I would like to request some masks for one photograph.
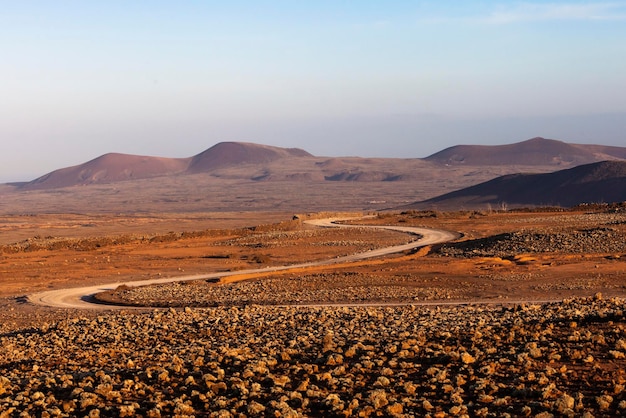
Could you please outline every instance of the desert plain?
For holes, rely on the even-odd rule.
[[[0,269],[2,312],[0,316],[0,416],[572,416],[619,416],[626,413],[626,302],[626,206],[605,204],[562,209],[459,211],[373,211],[365,213],[222,212],[37,214],[3,215]],[[409,242],[416,237],[394,231],[359,228],[319,228],[306,223],[307,218],[354,217],[355,224],[417,226],[458,232],[458,240],[357,262],[237,275],[238,271],[328,259]],[[119,286],[95,296],[102,304],[86,310],[53,308],[32,303],[32,295],[45,290],[156,278],[172,277],[174,283],[142,287]],[[175,282],[176,278],[222,271],[231,274],[221,279]]]

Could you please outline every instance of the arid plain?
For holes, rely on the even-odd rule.
[[[582,205],[571,209],[543,208],[511,210],[503,206],[453,211],[382,210],[408,202],[433,195],[423,190],[444,192],[491,172],[451,167],[460,175],[435,177],[434,182],[310,182],[304,187],[296,182],[194,182],[195,176],[3,194],[0,225],[0,416],[619,416],[626,413],[626,207],[622,204]],[[366,216],[351,223],[426,227],[459,232],[459,240],[356,262],[243,275],[239,271],[322,260],[404,243],[417,237],[393,231],[358,228],[318,228],[304,222],[311,218]],[[229,271],[230,277],[133,288],[121,286],[96,296],[103,302],[127,305],[122,308],[103,304],[87,310],[44,307],[30,302],[31,295],[45,290],[167,277],[174,278]]]
[[[185,214],[165,216],[131,216],[47,215],[5,218],[4,236],[38,230],[36,237],[2,246],[2,368],[0,408],[7,417],[26,410],[30,415],[69,416],[300,416],[490,416],[539,414],[613,416],[624,411],[626,335],[625,310],[626,211],[623,206],[601,206],[570,211],[408,212],[379,213],[358,222],[436,227],[462,232],[461,241],[379,259],[249,277],[240,282],[216,283],[207,280],[134,289],[119,288],[101,298],[110,302],[182,309],[160,311],[136,309],[79,311],[41,307],[27,303],[27,294],[48,289],[165,276],[178,276],[325,259],[408,241],[410,237],[396,232],[355,229],[316,229],[287,214]]]

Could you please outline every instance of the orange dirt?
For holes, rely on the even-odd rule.
[[[248,214],[239,219],[233,214],[223,215],[221,220],[207,215],[174,215],[130,217],[75,215],[39,215],[28,217],[5,217],[0,222],[4,247],[0,247],[0,297],[17,312],[25,307],[15,303],[26,294],[47,289],[130,280],[262,267],[266,265],[281,265],[334,257],[407,241],[407,236],[391,231],[377,233],[356,229],[315,229],[285,214]],[[432,289],[430,300],[540,300],[592,295],[598,291],[606,295],[626,295],[626,253],[564,253],[552,252],[517,254],[511,257],[458,257],[442,255],[437,249],[423,249],[416,253],[344,265],[338,265],[269,274],[262,276],[295,278],[316,273],[374,275],[380,281],[402,277],[405,286]],[[496,212],[488,213],[466,212],[450,213],[416,212],[382,214],[359,222],[374,224],[393,224],[432,227],[462,232],[464,241],[514,231],[580,230],[592,227],[609,228],[616,233],[626,233],[626,225],[618,222],[607,226],[603,217],[596,220],[589,210],[561,212]],[[33,250],[18,250],[8,242],[20,242],[24,246],[25,233],[29,233]]]

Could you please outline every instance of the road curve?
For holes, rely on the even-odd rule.
[[[119,308],[130,309],[126,306],[102,305],[93,302],[93,295],[100,292],[111,290],[123,285],[132,287],[166,283],[225,277],[235,275],[253,274],[287,270],[295,268],[312,267],[351,262],[393,254],[429,245],[451,241],[460,237],[457,233],[443,230],[427,228],[400,226],[354,225],[336,223],[349,218],[330,218],[328,219],[310,220],[304,222],[320,227],[335,227],[385,229],[402,232],[416,236],[415,240],[406,244],[382,248],[335,258],[285,266],[280,266],[225,272],[221,272],[135,281],[116,282],[107,284],[46,291],[33,294],[28,296],[28,300],[33,304],[58,308],[89,309],[108,309]]]

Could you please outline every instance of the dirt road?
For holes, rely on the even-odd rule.
[[[114,289],[122,285],[133,287],[174,282],[214,279],[235,275],[246,275],[282,271],[297,268],[312,267],[359,261],[366,259],[384,256],[409,250],[428,245],[451,241],[458,238],[459,234],[449,231],[426,228],[395,226],[350,225],[336,223],[342,219],[333,218],[305,221],[309,224],[321,227],[352,227],[393,230],[413,235],[417,238],[406,244],[388,247],[336,258],[284,266],[279,266],[226,272],[212,273],[126,282],[121,282],[92,286],[54,290],[37,293],[27,296],[30,302],[39,305],[61,308],[96,309],[110,309],[115,307],[111,305],[100,305],[93,302],[91,297],[97,293]]]

